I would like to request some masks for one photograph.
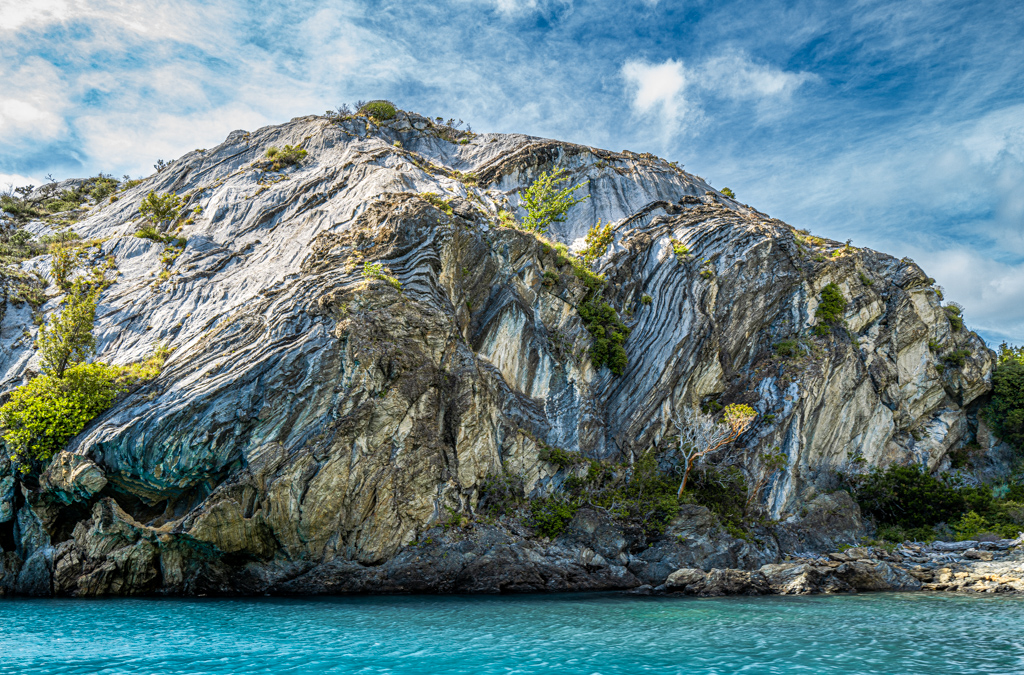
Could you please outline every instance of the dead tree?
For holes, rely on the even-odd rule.
[[[756,412],[749,406],[738,404],[731,404],[725,408],[720,420],[716,421],[712,415],[703,413],[691,407],[686,407],[672,414],[672,420],[679,432],[679,453],[684,461],[684,474],[676,496],[681,496],[685,490],[689,473],[695,464],[705,457],[721,449],[739,437],[750,425],[756,417]]]

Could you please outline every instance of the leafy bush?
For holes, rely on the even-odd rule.
[[[297,164],[307,157],[308,152],[305,149],[298,146],[286,145],[281,149],[271,145],[268,149],[265,156],[270,160],[270,168],[276,172],[288,166]]]
[[[590,351],[591,360],[595,370],[605,365],[616,375],[620,375],[628,362],[627,356],[623,345],[632,331],[622,323],[614,309],[609,304],[597,298],[592,298],[578,306],[578,311],[594,341]]]
[[[838,286],[834,283],[829,283],[822,289],[820,302],[816,310],[815,315],[820,321],[834,325],[842,322],[843,314],[847,306],[847,302],[843,296]]]
[[[68,244],[55,244],[50,247],[51,259],[51,265],[50,276],[57,286],[63,290],[69,290],[71,281],[71,276],[81,265],[84,256],[84,252],[81,247]]]
[[[942,346],[937,340],[933,339],[928,339],[928,345],[929,349],[933,352],[938,353],[942,351]]]
[[[735,193],[728,187],[725,187],[719,192],[723,195],[731,199],[735,199],[736,197]]]
[[[151,190],[139,205],[139,213],[148,220],[154,227],[158,228],[164,223],[168,223],[178,218],[181,206],[181,198],[173,193],[159,194]]]
[[[965,511],[966,505],[964,498],[959,492],[933,476],[919,466],[892,466],[884,470],[877,468],[864,478],[856,491],[858,501],[864,513],[872,517],[879,523],[911,528],[930,526],[940,522],[948,522],[958,517]]]
[[[646,294],[642,294],[640,300],[641,304],[648,305],[652,304],[653,300],[652,296]]]
[[[41,354],[41,368],[45,374],[59,379],[63,376],[66,369],[84,361],[92,354],[95,347],[95,340],[92,331],[99,294],[99,290],[88,287],[79,280],[66,298],[64,307],[59,313],[52,316],[47,323],[40,327],[38,343]]]
[[[373,100],[363,105],[358,109],[358,113],[362,113],[376,121],[382,121],[389,120],[395,117],[397,113],[397,109],[394,104],[386,100]]]
[[[997,436],[1018,450],[1018,455],[1024,448],[1024,349],[1011,347],[1004,342],[1000,347],[998,361],[992,376],[993,391],[991,400],[983,414]]]
[[[555,538],[562,533],[575,515],[579,506],[561,497],[550,496],[542,499],[533,500],[530,504],[530,511],[531,523],[539,535]]]
[[[448,216],[453,216],[454,213],[449,200],[440,197],[437,193],[431,192],[420,193],[420,197]]]
[[[958,332],[962,330],[964,326],[964,322],[962,316],[962,311],[959,306],[951,304],[943,307],[947,318],[953,331]]]
[[[591,265],[605,254],[613,239],[613,234],[610,223],[606,224],[602,227],[599,219],[598,223],[589,229],[585,237],[585,246],[581,252],[582,257],[585,264]]]
[[[402,287],[401,282],[395,277],[391,275],[381,262],[365,261],[363,271],[363,277],[366,279],[377,279],[385,281],[401,293]]]
[[[803,353],[799,341],[792,339],[788,339],[775,344],[773,349],[776,355],[785,358],[798,357]]]
[[[45,462],[71,438],[79,433],[89,421],[109,407],[122,387],[116,379],[120,369],[100,363],[82,364],[71,366],[61,377],[47,374],[40,375],[12,392],[10,399],[0,409],[0,426],[6,447],[23,472],[28,472],[32,462]]]
[[[964,348],[955,350],[944,356],[944,361],[950,364],[961,368],[966,364],[966,360],[973,352],[969,349]]]
[[[874,281],[868,277],[862,272],[859,272],[859,278],[862,284],[866,286],[870,286],[874,284]]]
[[[679,263],[682,264],[690,253],[690,249],[675,238],[670,238],[670,244],[672,245],[673,251]]]
[[[524,229],[542,234],[546,232],[552,224],[565,221],[569,208],[586,200],[588,196],[578,198],[573,196],[574,192],[587,184],[585,183],[559,189],[569,178],[564,169],[557,169],[551,172],[543,172],[523,194],[523,205],[527,212],[527,216],[523,224]]]

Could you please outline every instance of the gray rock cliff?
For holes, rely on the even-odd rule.
[[[930,279],[912,261],[807,235],[715,191],[704,180],[652,155],[614,152],[520,135],[462,134],[455,140],[425,117],[403,112],[388,122],[303,117],[279,126],[233,133],[219,147],[189,153],[74,224],[81,237],[102,240],[94,255],[113,256],[120,276],[102,295],[95,330],[98,359],[122,365],[143,360],[160,344],[174,348],[159,378],[117,401],[58,454],[36,485],[21,481],[5,458],[0,463],[0,592],[82,595],[143,593],[485,591],[617,588],[662,584],[676,568],[756,568],[779,561],[780,552],[852,542],[861,524],[847,496],[851,522],[829,523],[833,473],[862,459],[868,466],[916,461],[937,469],[977,432],[974,407],[987,391],[994,357],[977,335],[952,329]],[[503,471],[523,472],[528,489],[543,495],[566,476],[540,456],[546,445],[588,457],[628,460],[666,441],[674,408],[744,402],[761,414],[736,447],[765,516],[782,522],[782,529],[751,543],[726,535],[701,507],[688,507],[660,542],[632,542],[595,512],[580,511],[566,535],[550,543],[506,524],[474,524],[468,533],[438,529],[450,512],[474,515],[487,477]],[[541,172],[562,166],[588,198],[547,236],[576,249],[597,220],[613,223],[614,242],[594,268],[607,278],[605,296],[631,329],[621,376],[590,363],[591,338],[577,310],[588,289],[550,245],[523,231],[499,226],[499,209],[518,210],[522,192]],[[39,370],[32,309],[5,290],[0,312],[0,396]],[[189,215],[178,234],[188,243],[168,262],[163,243],[137,237],[139,201],[150,191],[182,194]],[[812,333],[823,287],[835,283],[847,301],[844,327]],[[308,158],[278,172],[260,164],[268,146],[302,145]],[[929,345],[971,350],[962,368],[945,364]],[[362,276],[364,262],[382,262],[402,285]],[[21,272],[48,272],[48,255],[22,263]],[[784,470],[765,464],[766,452],[785,454]],[[44,314],[61,305],[52,285]],[[673,241],[690,251],[677,257]]]

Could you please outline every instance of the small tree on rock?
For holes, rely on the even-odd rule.
[[[524,229],[542,234],[546,232],[553,223],[564,222],[568,211],[571,207],[586,200],[589,196],[573,197],[573,193],[587,183],[582,183],[571,187],[559,188],[569,180],[565,169],[557,169],[551,172],[543,172],[523,194],[523,204],[527,212],[527,216],[523,224]]]
[[[672,419],[679,433],[679,452],[684,462],[684,474],[676,496],[681,496],[685,490],[690,472],[694,465],[707,456],[719,450],[735,440],[747,429],[756,417],[757,413],[749,406],[741,404],[729,404],[724,410],[720,421],[716,421],[712,415],[703,413],[693,408],[687,407],[673,413]]]
[[[152,223],[156,227],[162,230],[163,224],[172,222],[179,216],[181,204],[181,198],[173,193],[158,194],[152,190],[142,201],[139,208],[140,214]]]

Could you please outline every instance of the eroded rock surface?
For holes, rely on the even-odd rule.
[[[100,240],[122,274],[102,297],[96,325],[99,359],[118,364],[140,361],[160,343],[175,349],[159,378],[122,399],[83,431],[35,484],[18,484],[14,468],[0,456],[0,587],[40,594],[550,590],[660,585],[678,568],[755,570],[789,552],[833,549],[858,537],[859,517],[849,498],[833,495],[835,470],[852,461],[946,464],[948,452],[975,438],[972,407],[988,389],[993,356],[975,334],[952,330],[929,278],[912,261],[802,235],[785,224],[721,195],[699,178],[653,156],[613,152],[519,135],[482,134],[453,143],[424,117],[403,113],[387,123],[307,117],[252,132],[235,131],[218,147],[188,154],[74,225],[81,236]],[[519,472],[534,495],[556,488],[566,473],[540,458],[542,444],[589,457],[628,461],[671,435],[670,410],[714,401],[751,403],[762,417],[737,445],[756,506],[782,524],[748,542],[725,535],[705,509],[687,507],[661,538],[637,548],[633,535],[582,510],[564,537],[549,543],[507,525],[475,524],[472,536],[437,549],[421,545],[451,511],[473,517],[488,475]],[[614,224],[614,242],[595,267],[606,276],[605,296],[630,328],[627,365],[619,377],[590,363],[592,339],[577,311],[589,289],[551,246],[526,232],[498,227],[498,209],[517,209],[522,189],[555,165],[566,168],[588,198],[548,235],[575,248],[598,218]],[[32,310],[5,290],[0,318],[0,396],[38,371]],[[136,237],[139,201],[151,190],[184,195],[183,251],[167,263],[166,244]],[[835,283],[848,302],[843,326],[812,335],[821,290]],[[301,144],[310,154],[301,164],[274,173],[259,163],[269,145]],[[402,287],[362,275],[365,262],[382,262]],[[942,363],[942,353],[971,350],[962,368]],[[24,263],[20,273],[47,273],[47,256]],[[763,458],[782,454],[784,469]]]

